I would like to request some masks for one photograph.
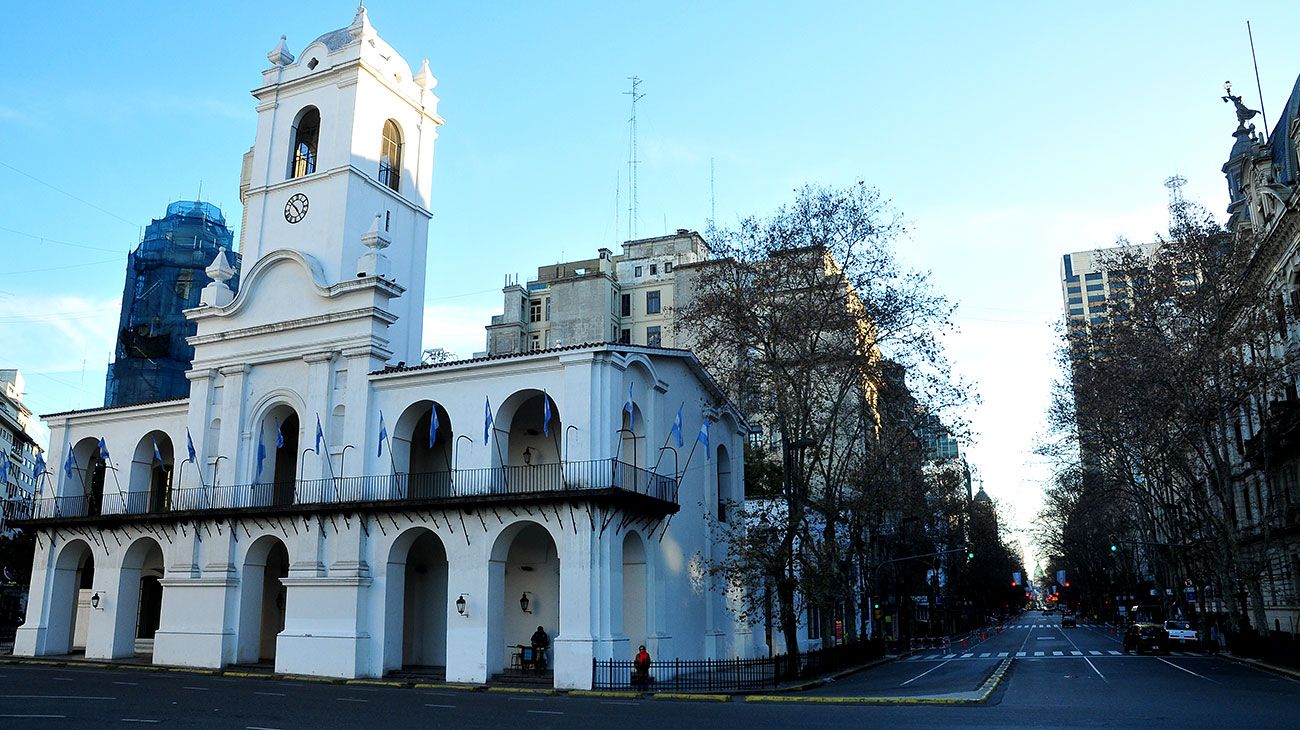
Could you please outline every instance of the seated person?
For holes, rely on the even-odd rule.
[[[546,667],[546,650],[549,644],[549,637],[542,626],[538,626],[536,631],[531,638],[531,646],[533,650],[534,666],[539,670],[544,670]]]

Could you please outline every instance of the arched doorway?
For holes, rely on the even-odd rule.
[[[437,535],[425,528],[415,528],[400,536],[391,550],[387,570],[385,628],[385,670],[404,668],[417,671],[429,671],[446,666],[448,601],[448,561],[444,545]]]
[[[259,486],[256,504],[282,506],[294,504],[298,465],[300,420],[297,413],[292,407],[282,403],[271,408],[262,419],[255,461],[255,481]]]
[[[395,426],[392,445],[394,465],[400,473],[405,466],[407,494],[410,498],[429,498],[450,496],[453,432],[449,415],[442,406],[432,401],[424,400],[411,405],[403,412]]]
[[[240,577],[240,606],[236,656],[236,663],[247,664],[263,662],[273,663],[276,655],[276,638],[285,626],[287,591],[281,580],[288,576],[289,556],[284,543],[274,536],[262,536],[255,541],[246,555]]]
[[[65,483],[65,487],[61,495],[67,506],[60,504],[60,516],[100,515],[104,510],[104,495],[108,469],[101,455],[97,438],[87,437],[78,442],[73,451],[73,477]]]
[[[509,525],[498,537],[492,549],[489,583],[494,589],[490,594],[488,665],[489,674],[498,673],[510,665],[519,645],[528,646],[539,625],[547,633],[551,647],[558,635],[561,616],[560,591],[560,562],[556,544],[549,531],[536,522],[524,521]],[[546,651],[546,667],[552,666],[553,652]]]
[[[647,642],[647,617],[648,575],[645,544],[639,533],[632,531],[625,536],[623,542],[623,577],[622,582],[623,632],[628,638],[632,650]]]
[[[638,405],[633,404],[631,413],[623,409],[619,434],[620,439],[618,460],[641,469],[648,468],[646,456],[645,422]]]
[[[162,431],[152,431],[139,440],[133,454],[126,501],[126,512],[134,514],[165,511],[169,501],[174,465],[174,451],[170,437]]]
[[[152,652],[152,640],[160,622],[163,596],[163,590],[160,581],[164,574],[164,556],[161,546],[151,537],[142,537],[130,545],[125,553],[118,581],[112,654],[114,658]]]
[[[516,392],[503,402],[494,421],[495,443],[490,445],[493,466],[504,466],[501,488],[508,492],[529,492],[563,488],[564,482],[561,461],[561,441],[564,428],[557,403],[542,391],[530,389]]]
[[[63,546],[55,562],[54,572],[49,599],[47,638],[44,654],[57,655],[84,651],[87,644],[88,628],[91,609],[90,600],[93,593],[95,562],[90,546],[82,540],[72,540]]]

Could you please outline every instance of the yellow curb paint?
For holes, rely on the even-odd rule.
[[[357,685],[380,686],[400,688],[404,688],[408,685],[404,683],[395,681],[379,680],[355,679],[350,679],[342,682],[347,685]]]
[[[708,694],[668,693],[656,693],[651,696],[655,699],[688,700],[722,702],[730,701],[730,695]]]
[[[493,687],[489,686],[486,691],[493,692],[507,693],[528,694],[536,694],[553,695],[557,693],[555,689],[543,689],[506,687]]]
[[[630,699],[635,699],[640,697],[639,693],[631,692],[609,691],[583,690],[571,690],[567,693],[571,696],[586,697],[600,697]]]

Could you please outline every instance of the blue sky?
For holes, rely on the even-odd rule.
[[[1057,268],[1061,253],[1111,244],[1118,235],[1145,241],[1164,223],[1165,177],[1180,172],[1188,195],[1220,213],[1226,204],[1221,172],[1236,119],[1219,97],[1226,78],[1258,108],[1244,21],[1253,20],[1266,112],[1275,121],[1300,69],[1292,49],[1300,12],[1297,3],[1224,3],[1089,3],[1084,10],[1043,3],[695,2],[439,3],[374,0],[368,4],[374,27],[413,65],[428,56],[446,120],[436,150],[425,344],[467,355],[483,347],[483,324],[499,308],[502,277],[618,244],[626,237],[626,212],[616,214],[616,187],[626,193],[628,75],[642,77],[638,235],[707,225],[713,160],[718,221],[774,210],[802,183],[845,185],[861,178],[880,188],[911,221],[899,252],[961,306],[948,350],[959,374],[977,388],[984,402],[968,414],[979,434],[968,453],[988,493],[1010,505],[1021,526],[1033,519],[1044,471],[1032,455],[1054,371],[1052,325],[1062,313]],[[239,159],[252,143],[255,115],[250,95],[281,33],[296,52],[318,35],[351,22],[351,1],[276,3],[19,3],[7,9],[0,107],[0,366],[24,370],[30,407],[42,413],[101,404],[126,257],[148,220],[200,190],[237,224]]]

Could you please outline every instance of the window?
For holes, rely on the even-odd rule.
[[[647,327],[646,334],[646,343],[648,346],[657,347],[661,345],[661,328],[658,326]]]
[[[655,314],[660,313],[661,309],[660,298],[660,291],[657,290],[646,292],[646,314]]]
[[[1089,295],[1088,298],[1088,302],[1091,304],[1105,301],[1105,295]]]
[[[551,301],[549,297],[545,298],[545,320],[550,322],[551,316]]]
[[[1099,272],[1092,273],[1088,273],[1084,276],[1086,281],[1098,281],[1102,279],[1103,275]]]
[[[293,136],[292,157],[290,167],[289,178],[297,178],[316,172],[320,124],[320,116],[318,110],[314,107],[308,107],[301,112],[292,132]]]
[[[625,328],[621,330],[618,338],[618,342],[622,344],[630,344],[631,336],[631,329]]]
[[[657,264],[649,264],[649,275],[658,275],[658,268]]]
[[[1081,293],[1080,287],[1076,285],[1077,286],[1071,286],[1067,287],[1067,293],[1072,294],[1077,294]]]
[[[1082,297],[1071,297],[1068,301],[1068,305],[1082,305]]]
[[[627,317],[631,316],[631,294],[622,294],[620,304],[620,316]]]
[[[539,322],[542,318],[542,302],[538,299],[529,300],[529,307],[528,322]]]
[[[1088,292],[1097,291],[1103,291],[1105,284],[1088,284],[1086,288]]]
[[[663,270],[665,274],[672,272],[673,266],[672,262],[665,262],[663,266]]]
[[[399,190],[402,159],[402,142],[400,129],[395,121],[390,119],[384,123],[379,165],[379,181],[395,191]]]
[[[643,270],[641,266],[635,266],[634,269],[634,277],[641,277],[643,274]]]
[[[529,351],[536,351],[541,349],[541,339],[540,334],[535,333],[531,335],[529,345]]]

